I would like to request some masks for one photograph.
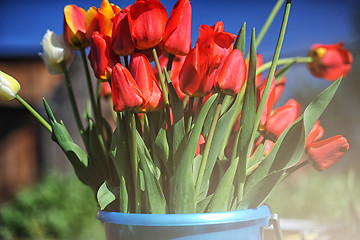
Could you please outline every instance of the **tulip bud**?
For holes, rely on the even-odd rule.
[[[144,101],[144,99],[133,77],[127,68],[123,66],[118,62],[114,67],[112,71],[112,75],[111,80],[112,91],[113,107],[114,111],[119,112],[130,110],[138,107],[142,105]]]
[[[140,107],[135,110],[141,112],[147,112],[159,110],[164,108],[165,104],[162,93],[159,86],[149,61],[145,55],[138,53],[134,53],[131,57],[129,68],[132,75],[144,99],[143,103]]]
[[[269,139],[274,142],[275,142],[282,133],[288,127],[299,117],[300,111],[301,106],[300,105],[297,101],[293,99],[289,99],[285,105],[281,107],[275,109],[273,113],[267,120],[264,126],[259,128],[259,129],[261,133],[265,138]]]
[[[207,95],[211,92],[213,85],[211,79],[206,76],[208,69],[208,64],[209,48],[201,48],[197,43],[194,48],[190,50],[189,54],[186,57],[185,61],[179,74],[179,83],[181,91],[190,96],[199,97],[203,97]]]
[[[95,7],[90,7],[86,13],[85,24],[86,33],[87,39],[91,39],[92,33],[98,31],[98,32],[107,36],[111,36],[112,34],[113,24],[112,20],[119,11],[120,13],[120,8],[114,4],[110,4],[108,0],[103,0],[100,9],[99,9]]]
[[[86,32],[85,22],[86,16],[86,11],[83,9],[75,5],[67,5],[64,9],[64,40],[67,45],[74,49],[76,49],[85,48],[89,46],[89,40],[87,39]]]
[[[90,52],[88,57],[95,75],[100,81],[107,81],[111,79],[112,68],[114,67],[116,63],[120,62],[119,56],[118,56],[112,51],[111,44],[111,37],[101,34],[95,31],[92,35],[90,43],[91,49],[90,47]]]
[[[270,88],[267,97],[262,113],[261,118],[260,116],[259,128],[262,128],[270,116],[275,100],[276,90],[274,77],[271,82]],[[258,87],[257,92],[257,109],[259,106],[259,104],[263,95],[267,81],[265,81]]]
[[[192,10],[191,5],[189,0],[178,0],[174,6],[166,25],[164,36],[163,44],[163,48],[169,53],[175,55],[186,55],[190,51],[191,45],[191,18]]]
[[[121,56],[125,56],[130,54],[135,50],[135,46],[132,40],[132,39],[129,26],[128,15],[129,7],[125,7],[127,8],[121,10],[116,16],[114,19],[114,23],[112,35],[113,40],[112,41],[112,47],[115,53]]]
[[[310,161],[316,170],[322,171],[330,167],[338,161],[349,149],[349,145],[346,138],[340,135],[332,137],[315,143],[310,144],[306,149],[306,153]]]
[[[42,47],[44,52],[39,54],[45,63],[48,70],[50,74],[59,74],[64,72],[60,63],[64,62],[68,68],[72,62],[73,58],[73,52],[71,48],[66,45],[61,35],[56,35],[53,31],[47,30],[41,42]]]
[[[161,42],[163,38],[164,33],[167,20],[167,15],[165,7],[157,0],[148,0],[146,1],[137,1],[131,5],[129,12],[129,21],[130,31],[132,35],[133,41],[136,47],[141,50],[151,48],[155,46]]]
[[[324,78],[330,81],[334,81],[340,77],[345,75],[350,71],[352,64],[353,58],[350,52],[343,48],[343,43],[339,43],[331,45],[314,44],[311,48],[309,52],[309,56],[313,58],[312,62],[308,64],[308,68],[315,77]]]
[[[20,89],[20,84],[11,76],[1,71],[0,72],[0,100],[9,101],[15,98]]]
[[[223,59],[215,74],[211,76],[214,78],[214,87],[216,90],[225,94],[232,95],[239,93],[245,81],[246,73],[247,72],[245,59],[241,51],[237,49],[233,49],[230,54]]]

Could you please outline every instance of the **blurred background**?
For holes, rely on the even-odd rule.
[[[354,61],[352,69],[342,83],[334,99],[320,119],[325,131],[325,138],[340,134],[345,136],[349,141],[350,149],[340,161],[330,169],[321,173],[316,172],[309,166],[287,179],[272,196],[269,201],[272,211],[278,213],[281,218],[310,219],[314,220],[340,223],[349,235],[354,234],[360,229],[360,205],[358,201],[360,194],[359,184],[360,180],[360,128],[358,124],[360,117],[359,105],[360,101],[359,55],[360,49],[360,3],[356,0],[303,0],[293,2],[282,52],[280,57],[305,56],[313,43],[331,44],[344,41],[345,47],[353,53]],[[15,101],[10,102],[0,102],[0,239],[103,239],[102,226],[95,218],[97,205],[90,191],[77,180],[67,159],[57,145],[51,141],[49,134],[38,124],[34,118]],[[77,0],[51,1],[39,0],[29,1],[0,1],[0,69],[16,78],[21,84],[22,88],[20,94],[43,115],[42,97],[46,98],[51,106],[56,117],[63,120],[71,133],[77,132],[72,116],[62,75],[49,75],[38,54],[41,50],[40,41],[48,28],[58,34],[62,33],[63,9],[66,4],[75,4],[86,9],[92,6],[100,7],[101,0],[93,1]],[[192,27],[192,43],[196,42],[199,25],[204,24],[212,25],[221,20],[225,26],[225,31],[237,34],[243,23],[247,22],[248,46],[252,27],[259,31],[277,0],[239,1],[191,0],[193,12]],[[287,85],[279,104],[282,104],[292,97],[301,102],[304,107],[321,91],[331,84],[327,80],[313,78],[302,63],[294,67],[287,76]],[[281,23],[282,9],[258,49],[266,62],[272,59]],[[80,109],[84,110],[86,106],[87,93],[83,91],[82,66],[75,58],[70,70]],[[111,2],[123,8],[134,2],[127,0]],[[162,1],[169,15],[175,1]],[[74,134],[73,138],[78,142],[79,136]]]

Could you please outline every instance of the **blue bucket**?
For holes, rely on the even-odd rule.
[[[177,214],[139,214],[99,211],[96,218],[104,223],[106,238],[108,240],[145,240],[149,239],[154,240],[230,240],[261,240],[261,228],[269,226],[269,220],[271,216],[271,212],[268,206],[262,206],[255,209],[250,209],[235,211],[211,213]]]

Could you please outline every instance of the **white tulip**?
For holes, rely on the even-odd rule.
[[[47,30],[41,42],[42,47],[44,52],[39,54],[42,58],[45,63],[50,74],[58,74],[63,73],[63,68],[62,70],[61,62],[65,63],[68,68],[73,60],[73,53],[72,49],[67,46],[64,41],[62,35],[56,35],[53,31]]]
[[[0,72],[0,100],[2,100],[9,101],[15,98],[20,89],[20,85],[17,80],[16,80],[11,76],[1,71]]]

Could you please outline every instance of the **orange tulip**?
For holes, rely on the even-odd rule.
[[[145,112],[156,111],[164,108],[165,104],[162,93],[159,86],[149,61],[145,55],[138,53],[134,53],[131,57],[129,68],[132,75],[144,99],[144,101],[142,105],[135,110],[141,112]]]
[[[310,144],[306,149],[306,153],[310,162],[311,162],[315,169],[319,171],[322,171],[330,167],[338,161],[349,149],[349,145],[346,138],[340,135],[339,135],[317,142]]]
[[[95,7],[90,7],[89,9],[86,13],[85,25],[87,38],[90,39],[91,36],[93,32],[97,31],[102,34],[109,36],[113,35],[112,34],[112,30],[113,26],[112,20],[119,11],[120,13],[120,8],[114,4],[110,4],[108,0],[103,0],[100,9],[99,9]]]
[[[191,48],[191,19],[192,9],[189,0],[178,0],[174,6],[166,25],[163,42],[163,48],[169,53],[176,55],[187,55]]]
[[[246,74],[247,70],[246,63],[243,55],[241,51],[237,49],[235,49],[221,61],[220,65],[212,76],[214,80],[214,87],[216,90],[225,94],[232,95],[239,93],[245,81]]]
[[[123,66],[118,62],[114,67],[112,71],[112,76],[111,80],[112,92],[113,107],[114,111],[119,112],[130,110],[141,106],[145,100],[143,98],[139,88],[136,83],[133,77],[127,68]]]
[[[132,4],[128,13],[129,19],[129,23],[131,35],[136,48],[141,49],[148,49],[154,47],[162,41],[165,29],[167,19],[167,15],[165,7],[157,0],[139,0]]]
[[[350,71],[352,64],[353,58],[350,52],[343,48],[343,43],[339,43],[331,45],[315,44],[311,47],[309,52],[309,56],[313,58],[312,62],[308,64],[308,68],[312,74],[316,77],[324,78],[330,81],[333,81],[337,79],[342,76],[346,76],[346,74]]]
[[[85,24],[86,12],[85,10],[75,5],[67,5],[64,9],[64,40],[67,45],[74,49],[76,49],[85,48],[89,46],[89,41],[87,37],[86,36],[86,31]]]
[[[90,43],[91,49],[90,47],[90,52],[88,57],[95,75],[100,81],[107,81],[111,79],[112,68],[114,67],[116,63],[120,62],[119,57],[112,51],[111,44],[111,37],[95,32],[92,35]]]
[[[300,105],[297,101],[293,99],[289,99],[285,105],[281,107],[275,109],[273,113],[267,120],[264,126],[264,127],[259,129],[261,133],[265,138],[270,139],[270,140],[275,142],[282,133],[288,127],[299,117],[300,111],[301,106]]]
[[[131,34],[130,31],[128,17],[128,13],[130,6],[129,6],[124,9],[123,9],[118,13],[114,19],[113,31],[112,36],[113,40],[112,43],[112,47],[116,54],[120,55],[121,56],[125,56],[129,55],[135,50],[135,46],[132,40]]]

